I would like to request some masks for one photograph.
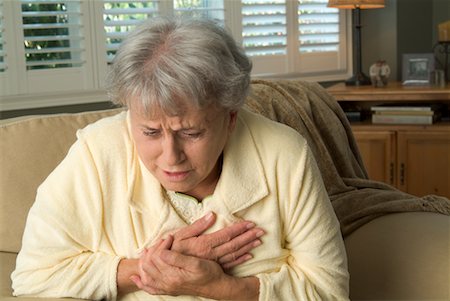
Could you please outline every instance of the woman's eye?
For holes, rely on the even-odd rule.
[[[156,130],[152,130],[150,131],[143,131],[143,133],[145,136],[152,137],[156,137],[159,133],[160,132]]]
[[[198,138],[201,134],[201,132],[184,132],[182,133],[185,137],[192,138]]]

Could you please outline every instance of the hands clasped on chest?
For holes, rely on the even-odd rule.
[[[118,272],[118,288],[120,294],[131,292],[139,289],[154,295],[187,295],[198,296],[216,299],[241,299],[246,296],[250,299],[258,299],[259,282],[256,277],[237,278],[227,274],[228,270],[252,258],[250,251],[261,244],[260,237],[264,234],[263,230],[250,221],[243,221],[209,234],[202,234],[214,224],[216,217],[214,213],[209,213],[199,220],[164,239],[159,240],[153,245],[143,251],[139,259],[125,259],[120,262]]]

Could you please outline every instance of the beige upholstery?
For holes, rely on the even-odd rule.
[[[368,223],[360,228],[345,239],[351,277],[350,286],[352,300],[450,300],[450,217],[440,214],[419,212],[421,213],[400,213],[383,216]]]
[[[20,248],[21,235],[16,235],[23,232],[26,215],[34,199],[37,187],[65,156],[70,146],[76,139],[76,130],[102,117],[119,112],[115,110],[108,110],[99,112],[75,114],[65,114],[36,117],[13,119],[8,122],[2,120],[0,136],[0,158],[1,174],[0,181],[1,203],[0,228],[0,251],[18,252]]]
[[[450,300],[449,283],[449,259],[450,255],[449,240],[450,217],[431,213],[403,213],[383,216],[370,222],[357,230],[345,239],[347,249],[351,279],[351,292],[352,300],[391,300],[395,299],[410,300]],[[14,268],[16,254],[21,247],[21,238],[27,213],[34,200],[36,188],[65,155],[68,149],[75,139],[76,130],[95,120],[105,116],[117,113],[117,109],[107,111],[35,117],[4,121],[0,124],[0,164],[1,168],[0,187],[0,300],[20,300],[11,296],[11,283],[9,275]]]

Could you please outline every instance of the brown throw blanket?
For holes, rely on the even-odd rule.
[[[373,219],[388,213],[421,211],[434,212],[450,215],[450,200],[446,198],[432,195],[421,197],[417,197],[400,191],[384,183],[369,180],[348,121],[340,106],[329,93],[317,83],[284,80],[275,81],[253,80],[252,85],[252,91],[247,100],[246,106],[251,110],[271,119],[288,125],[296,130],[306,138],[315,156],[331,201],[341,225],[341,230],[344,237],[359,227]]]

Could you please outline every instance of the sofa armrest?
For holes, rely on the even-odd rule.
[[[450,300],[450,216],[433,213],[418,212],[414,213],[403,213],[389,214],[378,218],[364,225],[346,238],[345,243],[348,257],[350,278],[350,294],[351,300]]]

